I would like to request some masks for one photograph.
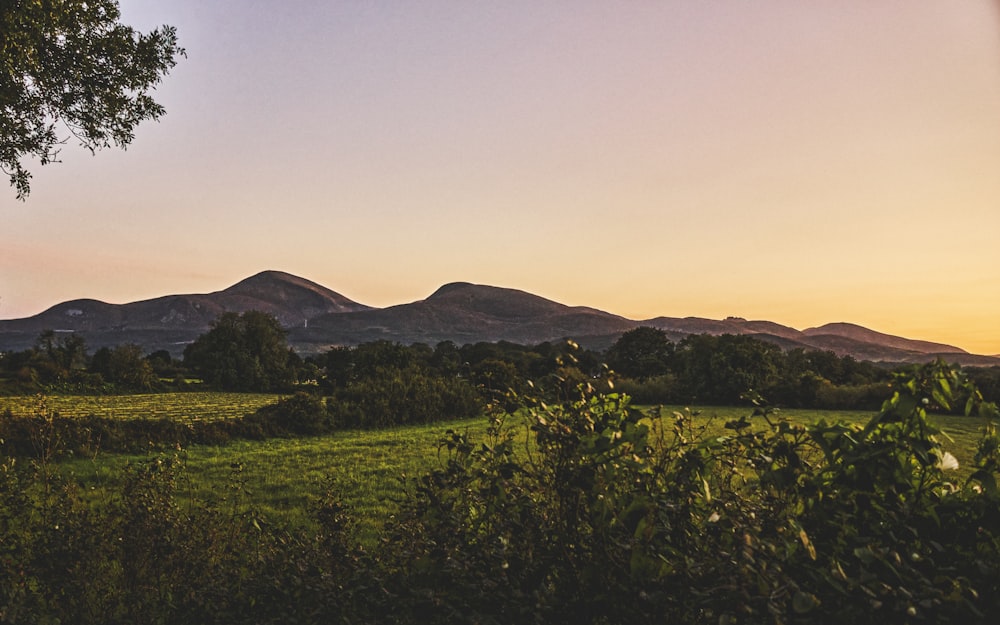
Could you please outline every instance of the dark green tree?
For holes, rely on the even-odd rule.
[[[0,4],[0,169],[7,175],[20,200],[30,192],[30,174],[22,162],[25,157],[37,159],[42,165],[57,161],[60,147],[71,137],[91,152],[112,146],[125,147],[134,139],[134,128],[145,119],[157,119],[166,112],[149,93],[185,53],[178,45],[175,28],[165,25],[145,35],[119,22],[120,14],[117,0],[3,0]]]
[[[137,390],[150,390],[155,385],[156,377],[152,365],[144,355],[140,346],[133,344],[125,344],[114,348],[102,347],[96,351],[90,361],[88,369],[90,373],[99,374],[103,379],[124,389]]]
[[[463,370],[463,362],[458,348],[453,341],[442,341],[437,344],[431,357],[428,364],[441,375],[447,375],[452,376],[457,375]]]
[[[495,359],[486,359],[476,364],[471,370],[471,380],[489,396],[501,396],[510,390],[520,390],[523,383],[515,365],[507,361]]]
[[[399,343],[386,340],[379,340],[355,346],[352,351],[354,367],[353,374],[355,379],[371,377],[386,369],[404,369],[417,362],[416,352],[412,349]]]
[[[332,348],[318,360],[325,372],[325,383],[330,389],[343,387],[353,382],[379,375],[387,369],[403,369],[418,361],[417,352],[414,348],[386,340],[377,340],[352,347],[342,346]]]
[[[681,385],[689,394],[689,400],[696,402],[715,402],[733,405],[739,402],[745,393],[752,391],[765,392],[777,381],[777,364],[781,356],[780,348],[750,336],[725,334],[720,336],[702,335],[690,335],[680,342],[677,352],[678,367]]]
[[[149,354],[144,358],[149,364],[152,369],[155,376],[161,378],[174,378],[183,371],[180,363],[175,361],[169,351],[160,349]]]
[[[83,367],[86,359],[86,343],[83,337],[74,333],[58,335],[52,330],[46,330],[41,333],[36,341],[36,349],[46,357],[55,365],[68,371],[74,369]]]
[[[625,332],[606,353],[608,365],[617,373],[640,380],[665,374],[669,371],[670,361],[674,352],[674,346],[664,331],[653,327],[642,326]]]
[[[257,311],[248,311],[241,314],[231,312],[222,314],[214,323],[211,329],[186,348],[184,354],[184,363],[206,381],[225,390],[255,391],[271,391],[281,389],[292,382],[292,372],[289,367],[289,352],[284,331],[275,317],[269,314]]]

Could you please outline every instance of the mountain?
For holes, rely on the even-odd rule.
[[[898,337],[874,331],[854,324],[841,322],[827,324],[819,327],[802,330],[803,334],[815,340],[823,340],[823,337],[840,337],[866,343],[871,343],[908,351],[920,353],[969,353],[961,349],[953,346],[930,342]]]
[[[762,340],[777,344],[783,349],[830,350],[841,356],[850,355],[859,360],[880,361],[898,363],[914,363],[927,362],[939,357],[951,362],[968,365],[985,366],[1000,363],[995,357],[973,355],[955,346],[899,337],[878,332],[851,323],[833,323],[802,331],[768,321],[750,321],[732,316],[723,320],[715,320],[689,317],[683,318],[658,317],[641,323],[664,330],[671,339],[676,341],[690,334],[751,334]]]
[[[319,284],[284,272],[264,271],[223,290],[207,294],[173,295],[120,305],[85,299],[63,302],[33,317],[0,321],[0,350],[20,350],[30,347],[44,329],[82,333],[90,349],[132,342],[149,351],[166,349],[177,356],[222,313],[258,310],[273,314],[287,330],[289,343],[301,353],[318,353],[333,347],[383,339],[407,344],[420,342],[432,345],[447,340],[459,343],[508,341],[527,345],[570,338],[587,347],[604,350],[627,330],[643,325],[661,328],[671,340],[678,341],[691,334],[748,334],[779,345],[783,349],[830,350],[862,360],[917,363],[942,357],[951,362],[983,366],[1000,364],[1000,358],[970,354],[954,346],[893,336],[848,323],[833,323],[800,331],[774,322],[730,317],[722,320],[663,317],[637,321],[588,307],[566,305],[516,289],[457,282],[444,285],[424,300],[378,309],[355,302]]]
[[[420,342],[432,345],[447,339],[459,344],[483,341],[506,341],[525,344],[532,344],[571,337],[581,342],[589,338],[610,345],[616,336],[636,326],[636,322],[592,308],[567,306],[520,290],[464,283],[452,283],[441,287],[425,300],[380,309],[346,313],[326,314],[310,320],[308,328],[292,328],[289,338],[294,343],[314,345],[314,349],[331,345],[346,345],[382,339],[406,344]]]
[[[369,310],[368,306],[355,302],[327,288],[299,277],[279,271],[264,271],[221,291],[205,294],[173,295],[119,305],[88,299],[73,300],[56,305],[37,315],[21,319],[0,321],[0,349],[17,350],[29,347],[43,330],[52,329],[58,332],[80,332],[91,349],[134,342],[148,350],[165,349],[179,354],[184,345],[209,329],[212,322],[222,313],[258,310],[272,314],[286,327],[305,324],[310,318],[327,313]]]

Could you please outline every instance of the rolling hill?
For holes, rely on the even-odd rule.
[[[164,349],[179,354],[185,345],[210,328],[212,322],[221,314],[228,311],[258,310],[272,314],[286,327],[304,324],[311,318],[325,313],[358,311],[370,309],[322,286],[290,274],[276,271],[264,271],[221,291],[205,294],[173,295],[119,305],[88,299],[73,300],[58,304],[35,316],[12,320],[0,320],[0,350],[16,350],[28,348],[43,330],[50,329],[60,332],[77,332],[83,335],[91,349],[128,343],[138,343],[147,350]]]
[[[518,290],[465,283],[454,283],[443,286],[424,300],[377,310],[326,314],[311,320],[308,327],[292,329],[289,339],[294,343],[327,344],[350,344],[381,339],[407,343],[422,342],[432,345],[447,339],[459,344],[482,341],[495,342],[500,340],[526,344],[532,344],[569,337],[581,340],[591,337],[616,336],[635,326],[636,322],[592,308],[568,306]]]
[[[149,352],[161,348],[180,356],[184,346],[209,329],[213,321],[224,312],[263,311],[274,315],[288,331],[289,343],[300,353],[318,353],[332,346],[351,345],[377,340],[433,345],[444,340],[460,343],[506,341],[528,345],[570,338],[588,347],[600,350],[611,345],[624,331],[643,325],[660,328],[675,342],[691,334],[750,334],[788,349],[796,348],[829,350],[861,360],[896,362],[924,362],[939,357],[962,364],[987,365],[1000,364],[1000,358],[970,354],[956,347],[884,334],[847,322],[800,330],[763,320],[658,317],[645,320],[633,320],[589,307],[569,306],[520,290],[459,282],[444,285],[425,299],[385,308],[375,308],[353,301],[317,283],[280,271],[264,271],[221,291],[206,294],[172,295],[125,304],[111,304],[87,298],[60,303],[37,315],[21,319],[0,320],[0,350],[19,350],[29,348],[44,329],[81,333],[90,349],[135,342]]]

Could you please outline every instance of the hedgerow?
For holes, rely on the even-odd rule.
[[[688,412],[654,415],[633,409],[627,396],[581,387],[577,396],[556,403],[520,396],[521,411],[495,411],[482,441],[453,430],[442,443],[443,464],[411,482],[399,514],[387,523],[383,542],[365,552],[352,540],[352,523],[333,491],[314,502],[314,528],[293,530],[272,525],[250,507],[237,464],[229,484],[210,500],[182,499],[184,466],[173,454],[132,465],[120,490],[101,505],[85,502],[73,483],[51,470],[48,456],[0,458],[0,622],[127,623],[746,623],[994,623],[1000,615],[1000,514],[998,413],[957,370],[936,363],[895,378],[891,395],[867,424],[818,422],[804,427],[782,419],[759,399],[753,414],[727,422],[726,433],[707,435]],[[971,478],[961,483],[950,477],[954,460],[933,423],[933,411],[953,409],[956,396],[964,399],[964,412],[983,419],[984,429]],[[296,427],[307,431],[328,417],[321,401],[300,396],[290,408],[303,411]]]

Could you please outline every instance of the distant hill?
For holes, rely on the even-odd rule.
[[[749,334],[776,344],[787,350],[796,348],[832,351],[842,356],[849,355],[861,360],[901,363],[917,363],[931,361],[939,357],[951,362],[970,365],[985,366],[1000,363],[995,357],[974,355],[954,346],[899,337],[878,332],[851,323],[832,323],[802,331],[768,321],[753,321],[732,317],[722,320],[658,317],[641,323],[662,329],[672,338],[689,334]]]
[[[50,329],[60,332],[80,332],[91,349],[131,342],[139,344],[148,350],[167,349],[173,353],[180,353],[185,345],[209,329],[212,322],[223,313],[258,310],[273,314],[285,327],[305,324],[310,318],[327,313],[367,310],[371,307],[355,302],[327,288],[299,277],[279,271],[263,271],[224,290],[206,294],[174,295],[119,305],[88,299],[75,300],[58,304],[35,316],[13,320],[0,320],[0,349],[16,350],[28,348],[43,330]]]
[[[795,348],[829,350],[861,360],[917,363],[942,357],[951,362],[981,366],[1000,364],[1000,358],[971,354],[953,346],[893,336],[848,323],[833,323],[802,331],[769,321],[730,317],[722,320],[662,317],[645,320],[632,320],[593,308],[566,305],[515,289],[458,282],[444,285],[424,300],[379,309],[355,302],[319,284],[284,272],[264,271],[221,291],[207,294],[175,295],[118,305],[87,299],[64,302],[30,318],[0,321],[0,350],[20,350],[31,346],[44,329],[82,334],[90,349],[132,342],[147,350],[166,349],[177,356],[222,313],[258,310],[273,314],[287,330],[290,344],[301,353],[323,352],[332,346],[351,345],[382,339],[407,344],[421,342],[432,346],[447,339],[457,344],[504,341],[527,344],[570,338],[590,348],[605,349],[625,331],[643,325],[661,328],[674,342],[692,334],[749,334],[791,350]]]
[[[874,331],[855,324],[840,322],[842,323],[830,323],[819,327],[806,329],[801,332],[815,341],[821,341],[826,337],[840,337],[864,343],[870,343],[918,353],[968,353],[961,349],[948,345],[898,337]]]
[[[457,344],[484,341],[506,341],[524,344],[532,344],[565,338],[583,340],[589,337],[616,336],[636,326],[636,322],[609,313],[586,307],[570,307],[520,290],[462,283],[454,283],[443,286],[425,300],[381,309],[339,314],[327,314],[310,320],[308,328],[292,329],[290,338],[293,342],[320,345],[347,345],[382,339],[405,343],[423,342],[432,345],[449,339]],[[610,346],[612,339],[605,341]]]

